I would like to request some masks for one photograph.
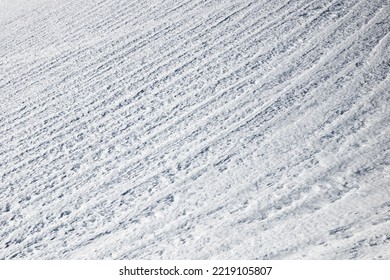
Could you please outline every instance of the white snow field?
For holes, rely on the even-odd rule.
[[[121,0],[0,0],[0,259],[390,259],[390,3],[386,0],[161,0],[157,1]]]

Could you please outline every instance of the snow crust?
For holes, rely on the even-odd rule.
[[[158,1],[114,0],[32,1],[0,1],[0,259],[390,259],[390,114],[389,97],[390,39],[389,2],[382,0],[285,0],[265,1],[223,0]]]

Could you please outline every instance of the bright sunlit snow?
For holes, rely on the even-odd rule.
[[[390,259],[390,78],[390,6],[387,0],[251,0],[164,0],[160,1],[118,0],[5,0],[0,0],[0,259]]]

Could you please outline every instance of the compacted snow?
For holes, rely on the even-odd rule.
[[[390,259],[390,78],[390,6],[388,0],[251,0],[166,0],[162,1],[114,0],[0,0],[0,259],[356,259]]]

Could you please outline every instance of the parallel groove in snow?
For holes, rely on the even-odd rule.
[[[53,2],[34,0],[22,15],[14,17],[12,5],[1,14],[9,17],[0,21],[0,61],[0,258],[334,258],[390,258],[389,205],[389,96],[390,40],[389,3],[383,0],[273,1],[126,1],[122,0]]]

